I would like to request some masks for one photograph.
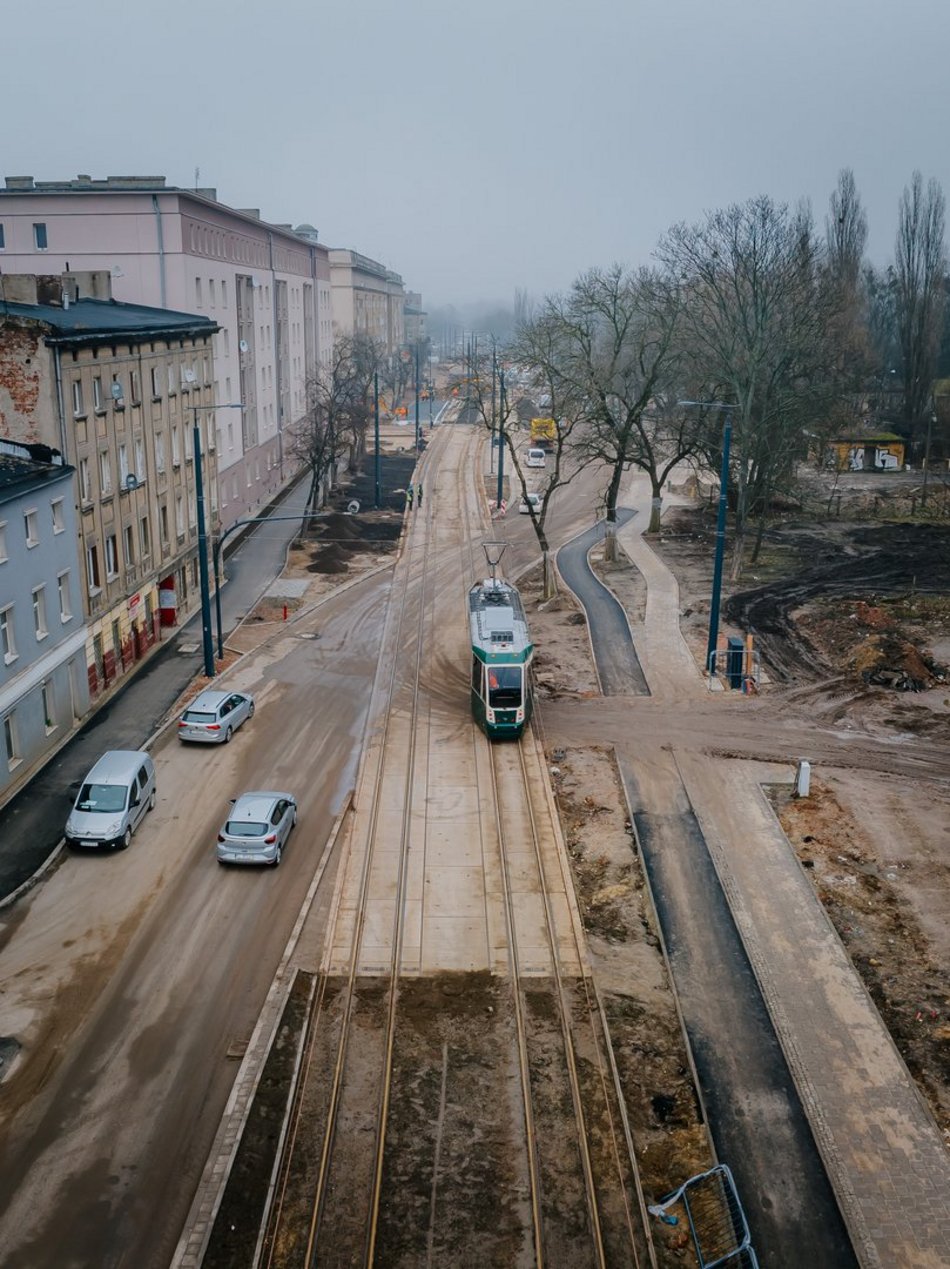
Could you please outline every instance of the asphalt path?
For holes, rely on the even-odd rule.
[[[636,728],[640,743],[637,754],[616,749],[633,821],[649,880],[718,1157],[732,1168],[761,1263],[792,1268],[806,1263],[817,1269],[851,1269],[857,1262],[828,1176],[704,837],[670,754],[650,751],[649,721],[642,718]],[[605,535],[602,521],[564,546],[556,557],[561,575],[586,609],[593,652],[604,695],[649,695],[625,610],[591,572],[587,557],[591,547]],[[620,523],[628,523],[634,512],[618,510]],[[639,707],[631,701],[629,715],[632,722]]]
[[[103,752],[113,749],[138,749],[151,737],[173,704],[203,667],[200,609],[184,625],[170,632],[142,668],[130,676],[112,698],[91,715],[75,735],[0,812],[0,905],[29,883],[56,850],[79,783]],[[250,611],[283,567],[289,543],[296,534],[309,487],[305,478],[292,487],[282,500],[271,507],[269,518],[251,528],[225,563],[226,582],[221,591],[222,624],[226,634]],[[181,652],[182,646],[197,645],[197,652]]]
[[[558,569],[565,583],[574,593],[587,611],[589,629],[597,670],[604,695],[649,695],[649,689],[634,645],[626,612],[613,595],[592,572],[587,558],[591,548],[605,537],[604,521],[601,521],[560,549],[557,556]],[[617,516],[620,527],[636,514],[628,508],[618,508]]]

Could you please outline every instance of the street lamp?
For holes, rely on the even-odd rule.
[[[214,649],[212,635],[210,593],[207,553],[207,544],[201,445],[201,433],[198,418],[199,411],[221,408],[243,408],[240,403],[219,406],[195,404],[191,406],[193,413],[193,446],[197,509],[198,549],[204,667],[205,675],[211,679],[215,674]]]
[[[725,533],[732,411],[736,408],[733,404],[714,401],[693,401],[685,400],[677,403],[681,406],[692,406],[725,411],[720,482],[713,581],[706,659],[706,666],[711,676],[715,675],[715,658],[718,642],[720,602],[725,541]]]

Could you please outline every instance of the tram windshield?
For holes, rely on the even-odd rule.
[[[516,708],[522,704],[522,667],[518,665],[489,665],[487,671],[489,694],[488,703],[493,708]]]

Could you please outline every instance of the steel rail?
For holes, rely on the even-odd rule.
[[[489,746],[489,770],[497,847],[501,856],[505,923],[514,1008],[522,1101],[525,1125],[532,1224],[534,1236],[535,1262],[537,1269],[542,1269],[544,1262],[544,1233],[540,1171],[530,1078],[527,1035],[520,981],[520,964],[515,933],[514,904],[503,846],[504,837],[495,775],[490,753],[490,742],[485,741]],[[468,588],[465,582],[466,575],[477,576],[477,552],[470,532],[460,539],[462,598],[467,610]],[[473,745],[473,764],[477,789],[481,792],[477,751],[481,738],[479,730],[473,719],[469,722]],[[478,518],[484,531],[484,498],[480,498],[477,505]],[[469,483],[463,488],[466,499],[471,496],[471,487]],[[467,545],[469,558],[467,570],[465,557]]]

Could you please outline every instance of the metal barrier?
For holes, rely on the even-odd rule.
[[[697,1258],[699,1269],[716,1269],[721,1266],[728,1266],[732,1269],[759,1269],[748,1226],[730,1169],[723,1164],[690,1178],[658,1204],[649,1206],[648,1213],[671,1225],[678,1225],[681,1218],[674,1209],[680,1209],[688,1224]]]

